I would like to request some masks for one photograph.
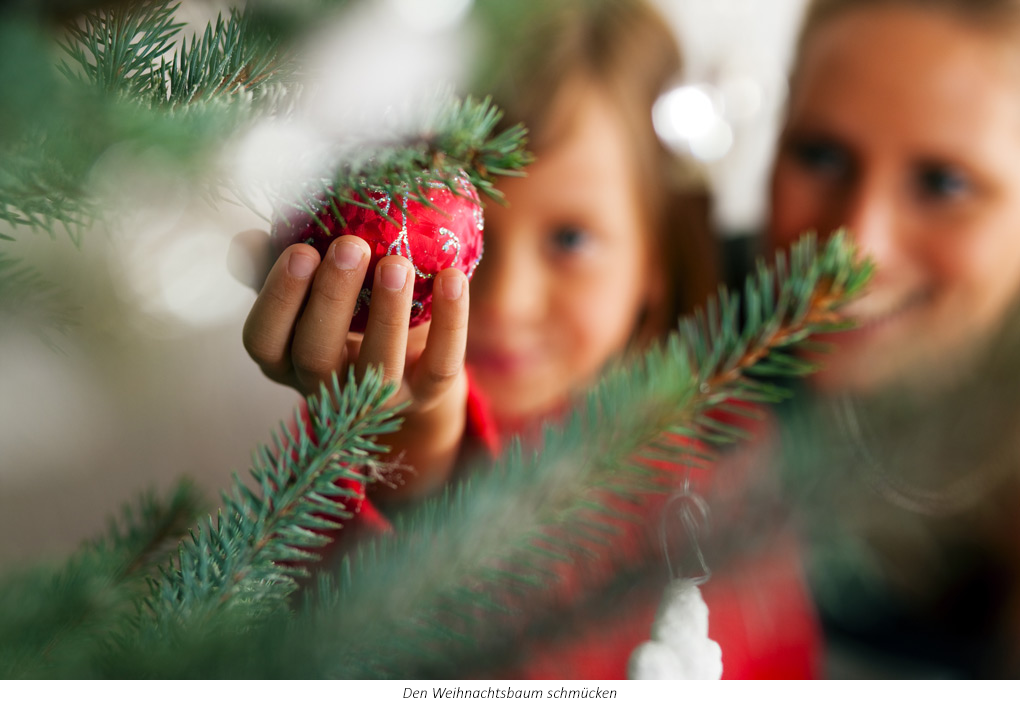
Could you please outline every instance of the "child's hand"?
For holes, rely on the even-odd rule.
[[[298,243],[285,250],[270,270],[243,328],[244,348],[270,379],[292,387],[306,396],[318,392],[320,382],[329,380],[333,371],[344,372],[351,363],[360,377],[370,364],[382,369],[385,381],[400,384],[392,403],[409,402],[401,430],[385,441],[403,461],[417,471],[396,494],[404,496],[427,493],[444,482],[451,471],[464,430],[467,383],[464,362],[468,316],[468,282],[464,273],[452,267],[435,275],[432,322],[408,331],[415,273],[409,261],[397,255],[384,257],[377,266],[365,336],[348,333],[370,258],[369,246],[355,235],[337,237],[322,260],[314,247]]]

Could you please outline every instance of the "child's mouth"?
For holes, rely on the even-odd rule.
[[[534,363],[535,356],[527,353],[494,347],[483,347],[469,350],[467,354],[467,363],[477,372],[484,374],[504,376],[519,376],[528,370]]]

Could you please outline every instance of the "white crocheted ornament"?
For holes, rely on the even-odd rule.
[[[708,637],[708,609],[697,585],[685,580],[675,580],[668,585],[651,631],[651,640],[642,644],[632,653],[628,665],[628,678],[637,680],[658,679],[674,680],[678,679],[719,680],[722,674],[722,653],[719,644]]]

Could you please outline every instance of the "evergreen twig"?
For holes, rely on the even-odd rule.
[[[264,25],[257,23],[249,10],[231,12],[226,18],[219,14],[214,23],[208,24],[204,33],[183,44],[170,61],[162,58],[159,71],[153,74],[153,100],[173,107],[188,105],[201,101],[217,100],[229,96],[258,98],[266,96],[272,85],[292,76],[293,66],[288,53],[282,49],[280,42]]]
[[[21,260],[0,252],[0,322],[9,325],[13,321],[25,323],[46,343],[53,347],[52,333],[62,334],[75,324],[76,309],[70,305],[68,295],[62,288],[47,280],[35,269],[24,264]]]
[[[217,518],[200,525],[156,577],[142,613],[84,635],[87,651],[63,653],[48,665],[24,661],[64,619],[39,611],[19,625],[6,620],[16,640],[7,650],[13,675],[341,677],[345,678],[479,675],[496,668],[492,662],[512,660],[521,641],[547,632],[526,618],[549,616],[550,584],[564,568],[597,568],[607,594],[621,591],[612,578],[621,561],[614,536],[635,523],[630,513],[637,503],[674,486],[683,468],[713,458],[712,446],[740,438],[741,429],[723,424],[711,412],[738,402],[774,401],[786,394],[779,387],[750,375],[799,376],[812,369],[788,352],[814,333],[845,327],[835,311],[863,287],[871,267],[857,263],[845,237],[835,236],[820,253],[808,238],[771,269],[762,266],[745,292],[746,319],[736,320],[737,298],[727,294],[636,364],[612,370],[559,427],[548,428],[541,450],[527,455],[514,445],[492,469],[479,469],[465,481],[395,520],[396,534],[363,545],[345,559],[338,582],[323,580],[318,597],[294,614],[282,603],[326,540],[323,535],[350,515],[364,478],[350,466],[368,463],[383,449],[370,438],[397,427],[393,412],[380,408],[390,392],[376,373],[340,388],[337,378],[310,403],[310,424],[276,435],[275,453],[263,446],[256,454],[252,472],[260,494],[236,482]],[[74,612],[100,601],[120,608],[126,596],[104,600],[108,574],[84,573],[76,559],[42,598]],[[30,584],[0,586],[0,596],[17,602]],[[669,461],[668,473],[656,464],[660,457]],[[112,559],[92,556],[107,569]]]
[[[343,220],[337,208],[341,204],[350,204],[369,209],[389,219],[389,215],[378,202],[406,205],[405,197],[432,206],[426,194],[435,183],[442,184],[456,194],[466,196],[457,182],[458,176],[464,175],[479,193],[499,203],[505,203],[502,193],[495,187],[494,180],[503,177],[524,175],[523,168],[532,162],[533,156],[525,150],[527,131],[520,123],[492,136],[503,114],[489,97],[479,100],[472,97],[461,99],[448,95],[422,116],[414,137],[395,137],[390,144],[358,144],[341,157],[338,165],[331,175],[310,182],[296,200],[275,196],[272,201],[285,204],[317,220],[324,201],[343,225]],[[368,192],[376,192],[375,199]]]
[[[85,83],[105,92],[118,93],[131,100],[144,99],[152,85],[152,77],[160,57],[172,47],[177,35],[184,25],[174,21],[174,14],[179,7],[179,3],[172,4],[163,0],[144,0],[140,2],[125,2],[111,8],[87,11],[78,22],[67,25],[68,36],[59,43],[72,63],[65,60],[58,65],[59,70],[73,83]]]
[[[341,527],[342,521],[354,516],[350,504],[357,505],[364,491],[360,485],[369,480],[363,468],[387,448],[375,442],[375,437],[399,429],[398,407],[383,408],[395,386],[383,383],[382,374],[372,369],[357,383],[351,370],[343,387],[334,372],[331,387],[321,386],[319,395],[308,400],[310,422],[306,423],[298,412],[295,433],[284,425],[274,437],[274,446],[261,445],[253,456],[251,472],[257,492],[245,485],[236,474],[232,488],[223,495],[224,506],[217,514],[215,524],[211,517],[197,527],[181,546],[173,563],[160,568],[148,604],[157,624],[201,620],[222,607],[248,605],[258,614],[272,608],[296,588],[296,579],[308,573],[301,564],[317,560],[316,550],[330,542],[326,532]]]
[[[124,506],[121,519],[111,519],[106,536],[86,544],[60,569],[37,568],[5,579],[0,585],[0,636],[12,641],[0,642],[0,678],[22,678],[52,675],[62,677],[90,675],[92,654],[99,654],[109,646],[112,637],[136,615],[139,595],[146,587],[145,578],[152,572],[154,564],[182,537],[194,522],[203,503],[197,488],[189,481],[181,481],[165,503],[150,492],[142,496],[135,506]]]
[[[165,502],[160,500],[153,492],[143,494],[134,505],[126,505],[122,508],[120,519],[111,518],[106,535],[91,545],[91,552],[109,555],[120,558],[119,562],[124,578],[139,573],[151,574],[158,562],[162,562],[199,517],[200,510],[206,506],[201,492],[192,481],[186,479],[179,482]]]
[[[836,234],[819,254],[812,237],[793,248],[789,263],[780,255],[773,270],[762,265],[745,290],[746,321],[741,325],[737,317],[739,298],[722,291],[719,300],[694,318],[688,318],[665,344],[649,352],[640,365],[614,369],[560,427],[548,429],[539,452],[527,456],[515,447],[489,473],[482,473],[396,521],[396,536],[368,545],[346,561],[341,587],[326,604],[340,609],[323,626],[345,640],[335,650],[334,675],[350,678],[452,674],[482,663],[476,645],[502,632],[513,642],[514,634],[506,616],[534,602],[534,587],[546,585],[559,563],[572,562],[585,553],[608,554],[615,531],[627,523],[624,501],[677,485],[679,472],[670,477],[654,464],[655,453],[666,456],[675,471],[713,457],[703,444],[721,445],[740,439],[743,432],[712,415],[714,409],[723,404],[773,402],[786,395],[783,389],[752,376],[797,377],[813,371],[815,366],[788,354],[790,348],[816,333],[848,327],[835,310],[859,292],[870,276],[871,266],[855,262],[853,249],[844,235]]]
[[[266,111],[274,111],[285,94],[282,87],[292,75],[292,59],[268,24],[256,22],[249,11],[235,11],[208,24],[205,32],[189,40],[179,41],[183,24],[174,20],[179,4],[168,0],[144,0],[91,9],[66,27],[66,35],[57,43],[65,58],[52,62],[67,81],[54,81],[48,48],[36,41],[26,61],[36,63],[37,81],[51,87],[45,120],[25,120],[6,127],[13,132],[0,133],[0,221],[12,227],[23,226],[52,235],[62,228],[78,243],[83,232],[105,213],[98,197],[89,191],[89,177],[96,160],[113,145],[134,145],[139,151],[154,146],[175,155],[206,156],[209,143],[221,143],[243,123]]]

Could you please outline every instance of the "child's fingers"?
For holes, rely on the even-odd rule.
[[[248,316],[243,329],[243,343],[249,354],[269,378],[282,383],[292,383],[292,370],[290,356],[291,340],[302,305],[312,284],[312,277],[321,261],[318,252],[307,244],[297,244],[284,251],[271,270]]]
[[[331,244],[315,276],[307,302],[295,329],[291,355],[294,371],[304,391],[315,391],[321,381],[328,381],[333,371],[345,369],[347,361],[346,339],[370,258],[369,247],[363,240],[354,236],[342,236]]]
[[[360,377],[369,365],[381,366],[385,381],[400,384],[403,375],[406,353],[414,275],[410,262],[405,258],[393,255],[385,257],[378,262],[375,272],[367,325],[358,360],[357,369]]]
[[[433,293],[432,318],[425,347],[418,361],[411,383],[411,388],[414,399],[426,406],[448,390],[463,370],[467,338],[469,301],[468,282],[464,273],[455,268],[448,268],[437,275]]]

